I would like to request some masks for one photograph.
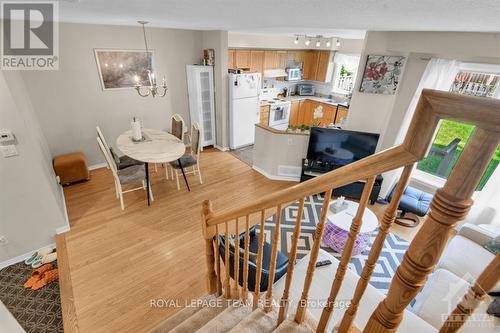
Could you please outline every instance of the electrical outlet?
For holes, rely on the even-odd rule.
[[[8,239],[4,236],[2,236],[4,235],[0,236],[0,246],[4,246],[8,244]]]

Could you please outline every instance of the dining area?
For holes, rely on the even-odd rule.
[[[96,126],[96,138],[99,149],[103,155],[106,162],[106,167],[111,170],[114,182],[116,198],[119,199],[121,210],[125,209],[124,194],[139,190],[146,191],[145,199],[150,207],[154,200],[151,172],[161,174],[166,180],[175,181],[178,192],[185,184],[185,191],[191,191],[187,175],[197,176],[199,183],[203,183],[199,162],[201,149],[201,130],[199,124],[194,122],[188,132],[184,121],[179,114],[174,114],[171,118],[170,131],[142,127],[142,123],[134,118],[131,123],[131,129],[123,132],[115,140],[117,151],[111,146],[99,126]]]

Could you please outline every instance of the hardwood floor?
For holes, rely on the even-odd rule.
[[[58,236],[57,243],[61,280],[61,297],[66,331],[93,332],[145,332],[181,308],[156,308],[151,306],[152,299],[177,300],[179,304],[206,294],[204,246],[200,223],[201,201],[211,198],[215,212],[250,201],[273,191],[291,186],[296,183],[269,180],[230,154],[210,149],[201,154],[201,167],[204,183],[200,186],[197,177],[188,176],[191,192],[182,184],[181,190],[177,191],[175,181],[165,179],[163,167],[158,167],[158,173],[151,172],[155,202],[148,208],[145,191],[137,191],[125,194],[125,212],[120,209],[119,201],[116,197],[111,172],[106,168],[93,170],[90,181],[66,187],[65,193],[71,227],[71,232]],[[394,231],[404,238],[411,237],[415,230],[398,227]],[[383,206],[369,206],[379,218],[383,212]],[[399,228],[408,234],[397,232]]]
[[[69,316],[71,324],[65,326],[77,326],[79,332],[141,332],[150,329],[179,308],[152,308],[150,304],[152,299],[173,299],[181,302],[206,294],[204,274],[205,270],[204,245],[201,233],[200,211],[202,200],[211,199],[216,211],[233,204],[240,204],[274,191],[291,185],[291,182],[270,181],[230,154],[212,150],[202,152],[201,167],[204,182],[201,186],[196,177],[188,176],[192,192],[188,192],[184,185],[178,192],[175,182],[164,178],[164,168],[158,167],[158,174],[152,173],[155,202],[147,208],[145,191],[137,191],[125,194],[125,211],[121,210],[115,195],[111,172],[104,168],[92,172],[90,181],[64,188],[71,227],[71,231],[59,237],[57,244],[62,256],[61,286],[65,319]]]

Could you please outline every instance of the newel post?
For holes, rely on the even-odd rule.
[[[201,213],[202,217],[202,226],[203,236],[205,240],[205,256],[207,268],[207,273],[206,277],[207,283],[207,288],[210,294],[215,293],[217,288],[217,276],[214,269],[215,259],[213,243],[213,240],[216,233],[216,229],[215,226],[207,226],[207,220],[213,216],[212,204],[210,200],[205,200],[202,204],[202,209]]]
[[[500,141],[500,133],[477,128],[473,134],[443,188],[437,191],[431,204],[430,212],[421,228],[410,245],[401,264],[392,280],[387,296],[378,306],[371,316],[363,331],[364,332],[396,332],[398,327],[402,320],[405,308],[418,293],[425,283],[428,275],[433,271],[458,221],[462,220],[467,214],[472,204],[471,197],[490,161],[492,156]]]

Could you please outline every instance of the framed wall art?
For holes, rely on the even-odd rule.
[[[359,92],[390,95],[395,94],[400,78],[406,57],[400,56],[368,55],[366,64]]]

